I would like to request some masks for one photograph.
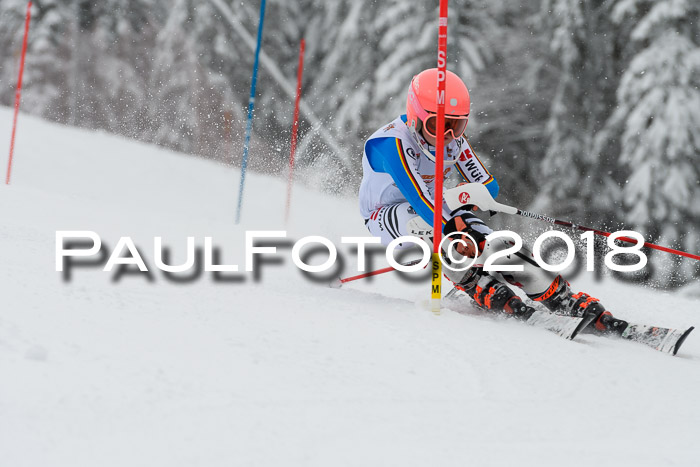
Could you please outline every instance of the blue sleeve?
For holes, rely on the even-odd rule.
[[[496,179],[492,175],[492,180],[489,182],[485,184],[485,185],[493,198],[495,199],[498,196],[500,189],[499,185]]]
[[[370,165],[375,172],[386,173],[390,175],[405,198],[415,210],[420,217],[429,224],[433,225],[434,207],[433,200],[424,181],[415,170],[415,157],[406,153],[399,138],[391,137],[375,138],[368,141],[365,146],[365,151]],[[443,223],[446,222],[443,212]]]

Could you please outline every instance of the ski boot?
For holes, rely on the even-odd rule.
[[[616,318],[595,298],[583,292],[573,293],[568,282],[564,280],[561,276],[557,276],[547,290],[540,294],[528,296],[533,300],[540,303],[553,312],[570,316],[581,317],[587,314],[594,314],[595,318],[587,330],[594,332],[606,334],[616,334],[621,335],[630,323]]]
[[[455,287],[467,293],[481,308],[493,311],[503,312],[521,320],[525,321],[530,318],[536,309],[525,304],[520,297],[515,294],[507,285],[497,280],[480,269],[475,269],[468,275],[466,280],[459,284],[455,284]]]

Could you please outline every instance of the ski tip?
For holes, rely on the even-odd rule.
[[[328,284],[330,288],[333,288],[338,289],[342,287],[343,283],[341,280],[341,278],[338,278],[332,281]]]
[[[675,356],[682,345],[690,333],[694,330],[694,326],[692,326],[686,330],[678,340],[673,349],[673,355]]]
[[[595,319],[599,316],[593,313],[588,313],[583,317],[578,325],[568,338],[569,340],[573,340],[577,335],[579,333],[584,329],[588,327]]]

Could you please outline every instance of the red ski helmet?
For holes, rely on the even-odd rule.
[[[408,89],[407,106],[407,126],[414,131],[418,130],[420,123],[428,135],[436,138],[437,94],[437,82],[438,72],[437,68],[425,70],[413,77]],[[470,99],[468,89],[462,80],[454,73],[447,70],[445,88],[445,134],[451,133],[455,139],[460,137],[465,131],[468,119],[470,106]]]

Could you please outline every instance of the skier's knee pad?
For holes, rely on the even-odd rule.
[[[433,227],[426,222],[419,216],[415,214],[415,216],[408,219],[406,223],[406,230],[410,236],[414,236],[420,238],[424,241],[429,245],[432,245],[433,239]]]
[[[393,240],[402,236],[417,236],[425,240],[432,236],[432,228],[428,224],[424,222],[414,232],[412,220],[420,218],[408,202],[385,205],[372,212],[371,216],[365,220],[366,226],[372,235],[380,238],[383,245],[387,245]],[[396,249],[410,248],[416,246],[412,243],[408,242],[398,244]]]

